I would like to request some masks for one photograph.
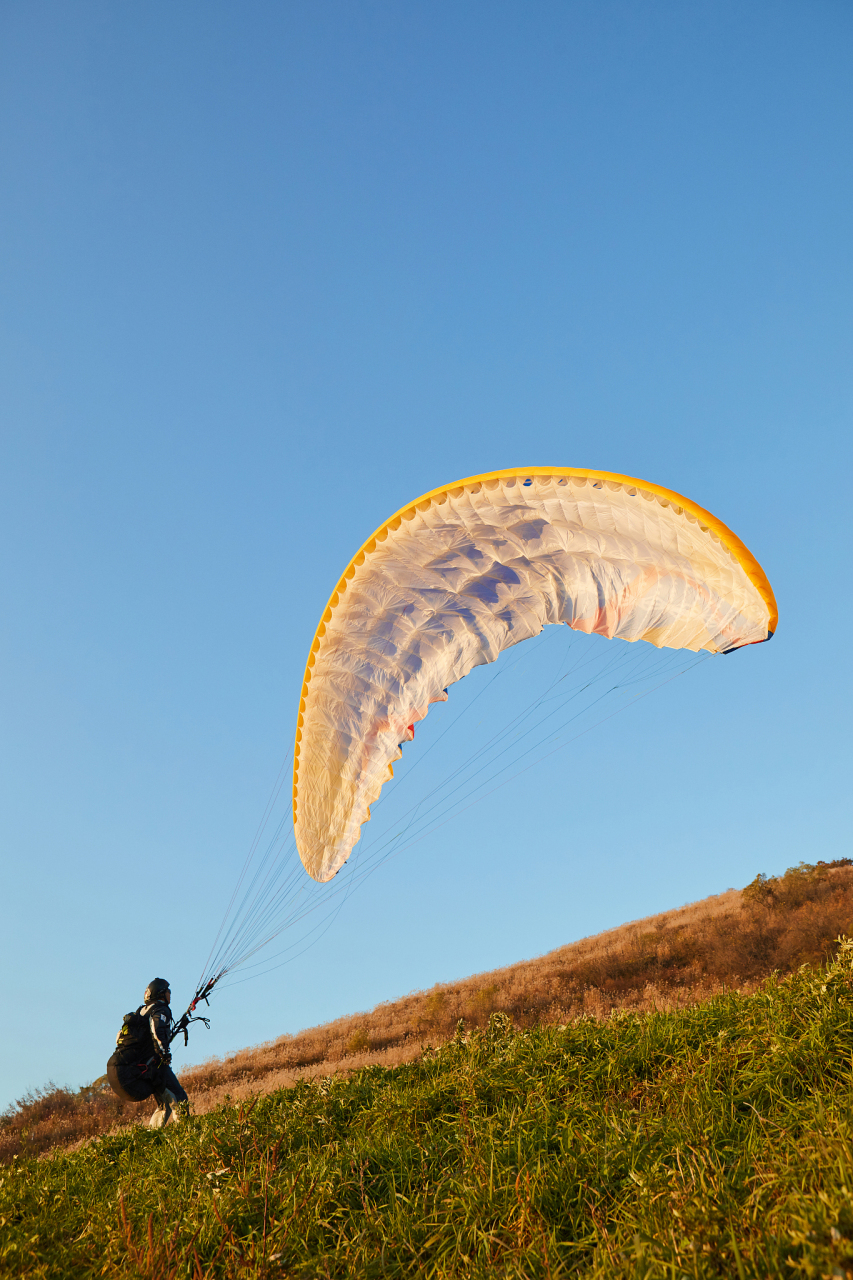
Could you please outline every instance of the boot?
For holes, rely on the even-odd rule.
[[[159,1129],[165,1126],[171,1120],[178,1120],[180,1117],[175,1096],[168,1088],[164,1088],[154,1095],[159,1105],[157,1109],[149,1119],[148,1126],[153,1129]]]

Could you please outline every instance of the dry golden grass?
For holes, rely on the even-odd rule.
[[[584,1015],[605,1018],[615,1009],[671,1009],[697,1003],[724,989],[752,990],[773,969],[788,973],[803,963],[820,963],[832,953],[834,941],[841,933],[853,934],[853,864],[846,859],[833,863],[803,864],[774,879],[760,876],[742,891],[734,890],[576,942],[529,961],[407,996],[394,1002],[184,1070],[180,1077],[198,1112],[206,1112],[227,1098],[238,1099],[292,1085],[302,1076],[331,1074],[373,1064],[392,1066],[417,1056],[425,1044],[438,1045],[451,1037],[460,1018],[470,1027],[484,1027],[493,1011],[505,1012],[517,1027],[566,1022]],[[98,1082],[80,1094],[51,1087],[22,1099],[0,1119],[0,1161],[7,1161],[20,1150],[36,1152],[74,1144],[115,1127],[148,1118],[153,1104],[123,1104]]]

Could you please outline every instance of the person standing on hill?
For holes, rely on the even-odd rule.
[[[126,1014],[116,1041],[116,1049],[107,1064],[107,1078],[114,1092],[125,1101],[140,1102],[154,1095],[159,1107],[149,1121],[150,1127],[157,1128],[188,1114],[188,1097],[171,1068],[170,1048],[173,1019],[170,1008],[171,994],[169,983],[165,979],[155,978],[144,991],[144,1004],[134,1012]]]

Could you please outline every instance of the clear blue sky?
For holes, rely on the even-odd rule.
[[[292,733],[305,656],[328,593],[354,550],[381,520],[420,492],[471,473],[519,464],[577,465],[626,472],[682,491],[729,523],[762,562],[779,596],[781,623],[773,643],[703,666],[381,870],[351,899],[324,940],[291,965],[220,996],[211,1033],[198,1035],[181,1062],[253,1043],[444,980],[487,969],[794,864],[849,854],[849,663],[853,11],[847,3],[343,3],[28,3],[0,4],[0,812],[4,1037],[0,1104],[50,1080],[77,1085],[102,1073],[121,1017],[156,973],[189,997]]]

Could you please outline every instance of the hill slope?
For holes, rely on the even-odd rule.
[[[748,886],[563,947],[542,957],[403,998],[317,1028],[180,1071],[197,1112],[203,1112],[227,1099],[244,1099],[295,1083],[306,1076],[331,1075],[369,1065],[394,1066],[417,1057],[425,1044],[441,1044],[453,1035],[460,1017],[470,1029],[484,1027],[493,1011],[507,1014],[518,1029],[568,1022],[584,1015],[605,1018],[614,1010],[681,1009],[725,990],[751,991],[770,971],[790,972],[803,962],[819,964],[833,953],[833,940],[843,933],[853,934],[853,864],[847,859],[833,863],[801,864],[777,878],[758,877]],[[154,1106],[124,1104],[97,1084],[76,1093],[52,1087],[23,1099],[0,1118],[0,1161],[70,1143],[146,1117]]]
[[[229,1106],[157,1133],[137,1126],[48,1160],[17,1161],[0,1176],[0,1270],[8,1276],[207,1277],[559,1277],[853,1276],[853,943],[822,971],[805,966],[788,978],[771,978],[752,996],[732,992],[682,1010],[579,1019],[569,1025],[513,1030],[506,1015],[493,1013],[486,1026],[394,1069],[371,1068],[274,1092],[246,1108]]]

